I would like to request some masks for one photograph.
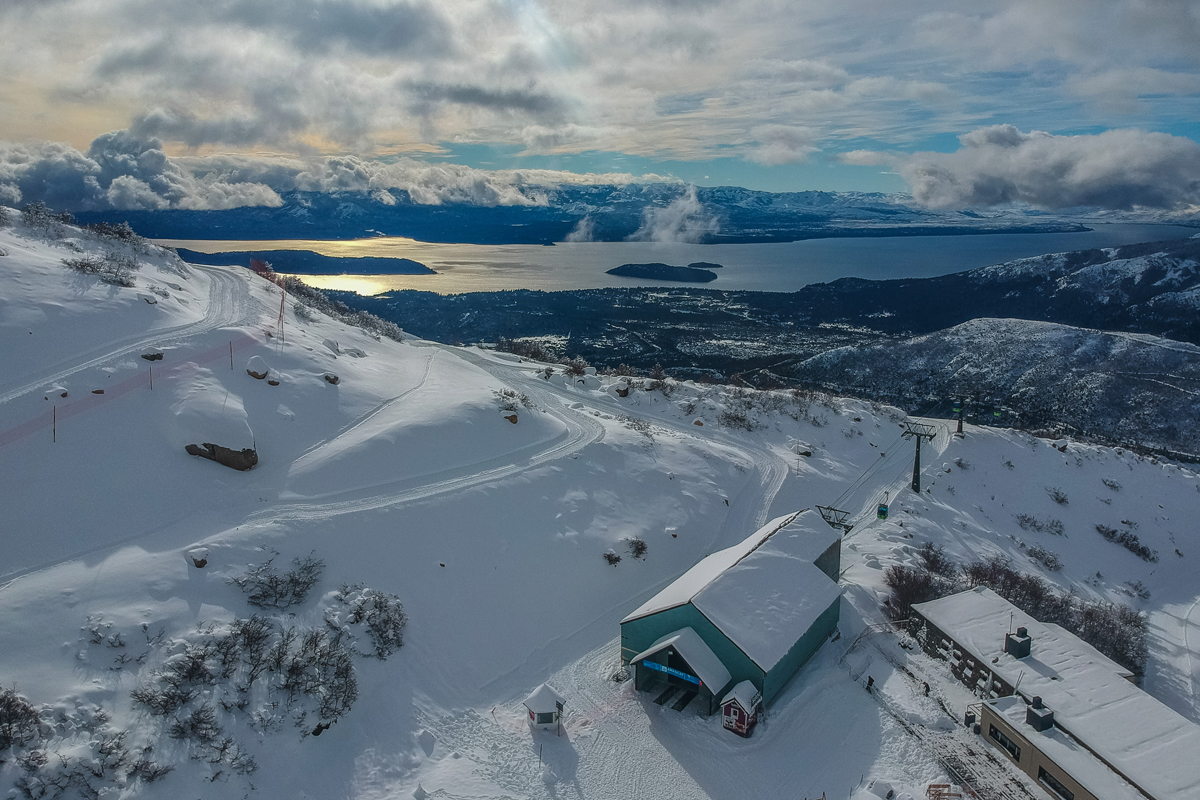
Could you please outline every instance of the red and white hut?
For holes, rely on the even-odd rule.
[[[749,737],[757,721],[759,708],[761,704],[761,694],[750,680],[743,680],[731,689],[721,703],[723,715],[724,727],[744,737]]]

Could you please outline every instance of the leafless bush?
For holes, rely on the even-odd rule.
[[[315,310],[346,324],[357,327],[378,338],[387,338],[401,342],[405,339],[403,330],[395,324],[365,311],[355,311],[345,304],[329,297],[320,290],[309,286],[295,276],[277,277],[275,282],[284,288],[293,300],[293,309],[303,305],[309,307],[302,314]]]
[[[622,559],[620,555],[611,550],[604,553],[603,556],[605,560],[609,565],[616,566]]]
[[[649,443],[654,443],[653,426],[648,420],[623,415],[618,418],[627,428],[640,434],[647,439]]]
[[[961,457],[957,457],[954,462],[960,469],[965,471],[972,469],[972,465]]]
[[[642,559],[648,551],[648,544],[640,537],[634,536],[621,540],[625,543],[628,554],[632,557]]]
[[[319,581],[325,567],[324,560],[311,556],[293,559],[294,568],[281,575],[273,566],[273,558],[261,564],[250,567],[244,575],[229,579],[246,593],[248,602],[259,607],[286,609],[303,601],[311,590]]]
[[[142,244],[146,241],[135,232],[127,222],[113,224],[111,223],[100,222],[82,226],[88,231],[99,237],[136,245]]]
[[[992,556],[966,565],[962,570],[969,587],[986,586],[1038,620],[1058,624],[1075,634],[1118,663],[1139,674],[1144,670],[1147,657],[1146,638],[1147,620],[1136,611],[1125,606],[1102,602],[1086,602],[1074,594],[1057,592],[1042,578],[1017,571],[1003,556]]]
[[[68,212],[55,212],[40,201],[25,205],[21,210],[24,223],[27,227],[44,232],[52,232],[58,230],[63,225],[74,225],[74,217]]]
[[[37,710],[24,697],[13,690],[0,688],[0,763],[3,763],[2,755],[13,747],[20,747],[39,738],[39,727],[40,717]]]
[[[1156,552],[1142,543],[1137,535],[1130,530],[1121,530],[1102,524],[1098,524],[1094,527],[1098,533],[1108,541],[1122,546],[1141,559],[1151,563],[1156,563],[1159,559]]]
[[[576,357],[564,362],[563,361],[564,372],[569,375],[576,377],[582,376],[586,374],[586,369],[591,365],[581,357]]]
[[[958,568],[956,563],[946,555],[944,547],[930,542],[926,542],[917,548],[917,553],[925,569],[933,574],[952,579],[958,575]]]
[[[1063,566],[1062,562],[1057,554],[1038,544],[1034,544],[1027,547],[1027,552],[1031,558],[1041,564],[1047,569],[1051,571],[1060,571]]]
[[[408,620],[401,602],[397,596],[365,588],[362,584],[343,584],[334,597],[337,602],[345,606],[346,614],[344,619],[339,615],[329,614],[326,621],[337,631],[344,631],[350,626],[361,625],[365,627],[377,658],[384,660],[403,645],[403,632]]]
[[[1053,518],[1041,519],[1026,513],[1019,513],[1015,515],[1016,523],[1024,530],[1034,530],[1038,532],[1048,533],[1060,536],[1064,535],[1065,529],[1064,525],[1061,520]]]
[[[310,308],[303,303],[295,302],[292,307],[294,317],[300,322],[306,324],[310,324],[316,321],[316,317]]]
[[[1046,491],[1049,497],[1055,502],[1060,505],[1069,505],[1068,497],[1062,489],[1058,487],[1046,487]]]
[[[103,257],[89,254],[74,258],[63,259],[62,264],[69,269],[85,274],[93,275],[108,283],[126,287],[135,286],[134,273],[137,267],[137,262],[128,256],[111,253]]]
[[[555,362],[557,354],[550,349],[543,340],[535,339],[520,339],[512,340],[501,336],[497,341],[496,350],[516,355],[533,360],[545,362]]]
[[[956,587],[954,582],[942,577],[922,568],[905,565],[891,565],[884,571],[884,583],[892,592],[887,612],[894,621],[906,619],[911,615],[911,605],[940,598],[952,593]]]
[[[534,409],[534,402],[525,394],[508,387],[493,391],[501,411],[518,411],[521,406],[527,409]]]

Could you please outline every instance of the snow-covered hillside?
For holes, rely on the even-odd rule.
[[[1127,602],[1150,613],[1152,641],[1146,688],[1191,719],[1199,718],[1200,619],[1194,519],[1200,514],[1200,481],[1191,470],[1097,447],[973,427],[959,440],[944,426],[924,451],[926,493],[907,491],[913,444],[901,440],[903,415],[887,407],[802,393],[758,393],[667,382],[665,390],[631,389],[614,377],[543,378],[545,366],[492,352],[383,338],[283,300],[276,285],[237,267],[184,266],[162,250],[139,250],[130,288],[61,266],[84,250],[105,257],[127,245],[61,226],[31,232],[16,215],[0,233],[0,481],[5,498],[0,567],[0,686],[43,705],[36,739],[0,757],[0,788],[72,779],[65,796],[116,786],[114,796],[235,798],[613,798],[874,797],[885,780],[917,797],[946,771],[913,726],[953,739],[967,735],[957,723],[970,696],[920,656],[898,648],[848,649],[868,627],[882,625],[883,568],[916,560],[915,546],[934,541],[959,561],[994,553],[1086,597]],[[843,547],[844,596],[839,633],[791,680],[748,741],[722,730],[720,720],[677,713],[638,695],[619,669],[618,621],[705,555],[740,541],[768,518],[818,504],[847,508],[859,519]],[[358,693],[331,695],[326,677],[292,695],[249,678],[249,661],[222,668],[223,643],[257,614],[275,644],[284,631],[346,631]],[[281,574],[303,559],[321,559],[324,571],[308,597],[286,608],[253,606],[233,580],[269,560]],[[402,646],[382,660],[350,610],[363,596],[397,597],[407,616]],[[545,680],[568,700],[562,734],[529,731],[520,701]],[[256,449],[258,466],[243,473],[185,453],[186,444]],[[1096,524],[1133,531],[1158,560],[1147,561],[1096,533]],[[161,699],[179,686],[188,694],[163,716],[131,695]],[[330,698],[353,703],[314,736]],[[1063,566],[1051,572],[1029,554],[1036,545],[1057,555]],[[1062,522],[1061,535],[1024,525],[1017,515]],[[934,697],[924,697],[905,669],[935,681]],[[874,503],[889,491],[891,519],[874,521]],[[339,656],[327,641],[316,649],[333,664]],[[630,555],[631,538],[647,543],[643,558]],[[868,674],[881,691],[863,691]]]
[[[794,374],[806,381],[852,388],[868,397],[921,396],[946,399],[961,397],[983,400],[991,408],[1006,407],[1004,422],[1017,417],[1031,427],[1062,421],[1091,435],[1188,453],[1200,453],[1200,431],[1194,423],[1200,413],[1200,346],[1145,334],[1092,330],[1046,322],[1011,319],[977,319],[938,332],[901,341],[859,348],[843,347],[820,354],[796,366]]]

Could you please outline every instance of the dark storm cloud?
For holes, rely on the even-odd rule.
[[[893,162],[908,182],[917,201],[936,207],[987,206],[1019,202],[1052,209],[1086,206],[1125,210],[1136,208],[1181,209],[1200,204],[1200,144],[1187,138],[1137,130],[1113,130],[1094,135],[1058,136],[1036,131],[1025,133],[1010,125],[999,125],[976,130],[959,137],[963,147],[952,153],[925,153],[878,159]]]
[[[405,87],[419,108],[425,108],[441,103],[448,103],[478,107],[501,112],[510,111],[539,116],[561,116],[566,109],[566,104],[563,100],[548,93],[518,89],[493,89],[475,85],[461,85],[426,83],[408,83]]]

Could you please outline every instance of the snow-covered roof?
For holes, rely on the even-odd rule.
[[[745,711],[753,713],[756,705],[756,701],[760,696],[759,692],[752,682],[748,680],[743,680],[731,689],[721,701],[722,705],[732,700],[736,701]]]
[[[972,656],[1012,686],[1019,682],[1019,694],[1026,698],[1041,696],[1045,705],[1055,714],[1055,723],[1148,794],[1160,800],[1200,796],[1200,728],[1127,680],[1132,674],[1059,625],[1040,623],[989,589],[979,588],[912,607],[962,646]],[[1004,634],[1017,627],[1026,627],[1032,640],[1031,655],[1021,660],[1003,652]]]
[[[531,711],[538,713],[548,713],[558,710],[558,703],[565,704],[565,698],[552,687],[544,683],[535,688],[524,701],[524,705]]]
[[[837,584],[812,563],[840,538],[838,533],[820,521],[814,513],[796,512],[773,520],[740,543],[705,558],[623,620],[630,621],[690,602],[764,671],[772,669],[840,594]]]
[[[1071,777],[1096,797],[1101,797],[1107,800],[1145,800],[1145,796],[1120,777],[1073,739],[1061,730],[1053,727],[1041,733],[1025,724],[1027,704],[1021,697],[1013,696],[990,701],[990,705],[1015,729],[1023,735],[1056,764],[1069,773]]]
[[[631,659],[630,663],[638,662],[669,647],[674,647],[710,691],[719,692],[731,679],[731,675],[720,660],[692,628],[688,627],[671,633],[659,639],[649,648]]]

